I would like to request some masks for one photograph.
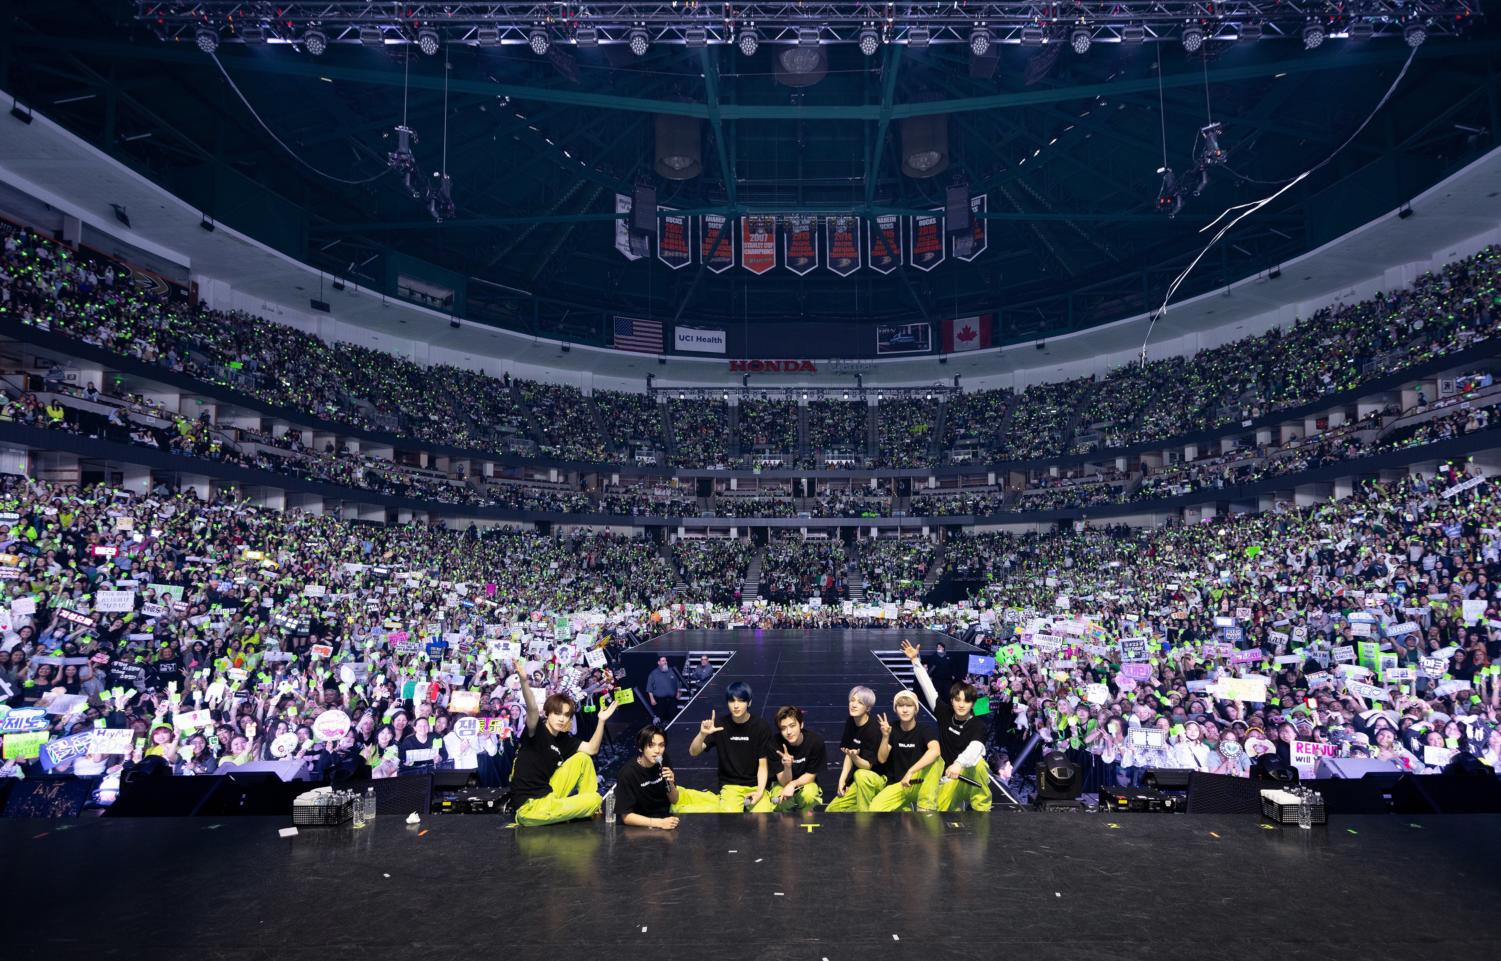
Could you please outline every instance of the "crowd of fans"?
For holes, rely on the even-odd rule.
[[[933,563],[935,542],[928,538],[888,539],[861,542],[858,551],[859,566],[865,585],[865,596],[868,601],[888,602],[921,599],[925,592],[925,580]]]
[[[933,429],[938,413],[938,401],[914,398],[884,399],[878,407],[879,465],[888,468],[924,467],[933,461],[930,452],[933,440]]]
[[[672,424],[672,463],[676,466],[701,467],[721,467],[727,465],[730,459],[728,443],[729,427],[729,409],[727,403],[717,400],[697,399],[693,400],[673,398],[669,402],[669,414]]]
[[[541,437],[541,449],[544,454],[561,459],[603,462],[607,456],[604,441],[595,418],[592,404],[578,389],[562,385],[525,381],[517,383],[524,402]]]
[[[779,604],[799,603],[818,597],[823,604],[831,604],[848,598],[847,557],[844,545],[836,540],[819,540],[795,538],[772,541],[766,548],[759,582],[759,598]]]
[[[867,450],[867,422],[869,407],[864,401],[821,401],[812,401],[807,408],[809,448],[825,455],[840,455],[864,458]]]
[[[738,435],[742,454],[763,453],[785,456],[797,455],[798,449],[798,402],[790,400],[744,399],[738,409]]]
[[[682,583],[681,596],[688,601],[739,605],[747,572],[755,551],[746,538],[736,539],[680,539],[674,546],[674,554]]]

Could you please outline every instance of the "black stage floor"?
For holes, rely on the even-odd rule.
[[[0,820],[0,853],[12,905],[0,955],[11,961],[83,959],[267,959],[630,958],[755,961],[910,959],[1232,959],[1431,961],[1501,957],[1495,909],[1501,890],[1501,816],[1349,817],[1313,830],[1262,827],[1255,817],[1172,815],[820,815],[695,815],[676,833],[584,823],[529,830],[507,829],[501,817],[438,815],[411,829],[395,814],[368,828],[305,828],[291,840],[277,837],[285,819],[87,819],[64,822]]]
[[[891,701],[902,685],[873,652],[898,651],[903,637],[919,645],[927,655],[942,640],[951,653],[978,650],[945,635],[929,631],[863,630],[694,630],[669,632],[632,650],[631,654],[653,660],[657,654],[707,650],[730,651],[734,655],[668,726],[670,761],[683,787],[716,789],[715,758],[712,751],[691,759],[686,750],[700,723],[714,711],[725,715],[725,689],[732,681],[745,681],[753,688],[752,712],[774,724],[774,716],[779,707],[789,704],[804,708],[807,728],[825,737],[831,768],[836,772],[842,759],[836,748],[848,713],[847,705],[850,688],[861,683],[876,692],[875,714],[885,713],[892,719]],[[838,773],[819,778],[826,797],[830,796]]]

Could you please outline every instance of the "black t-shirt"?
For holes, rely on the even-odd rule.
[[[566,732],[555,737],[547,729],[545,719],[539,719],[533,731],[528,733],[524,725],[517,740],[518,745],[511,778],[511,791],[517,803],[546,796],[550,791],[550,778],[560,765],[575,753],[582,742],[578,737]]]
[[[825,770],[827,763],[825,743],[821,736],[805,728],[801,743],[795,746],[790,745],[779,735],[777,739],[778,750],[785,749],[793,758],[789,777],[794,780],[808,773],[814,774],[816,783],[818,777]],[[775,780],[775,775],[783,770],[780,753],[776,753],[771,763],[775,765],[771,770],[773,777],[768,780]]]
[[[931,742],[939,740],[938,732],[930,725],[917,720],[912,731],[904,731],[899,724],[893,725],[889,738],[890,749],[885,767],[885,773],[889,780],[894,783],[898,781],[922,758]]]
[[[442,760],[442,742],[430,732],[426,741],[421,740],[413,733],[404,737],[398,746],[401,766],[429,766]]]
[[[671,812],[666,780],[663,775],[663,765],[659,763],[645,768],[634,758],[622,765],[617,775],[616,802],[621,816],[632,813],[654,818],[667,817]]]
[[[880,771],[878,754],[881,737],[879,725],[867,715],[864,726],[857,727],[853,718],[847,718],[841,737],[840,746],[841,750],[849,748],[856,749],[861,757],[869,762],[873,770]]]
[[[715,733],[705,739],[705,746],[716,749],[719,781],[722,785],[756,786],[759,759],[768,757],[768,786],[772,779],[773,763],[780,764],[774,750],[775,738],[770,724],[761,718],[752,716],[739,725],[731,719],[722,723],[723,730]]]
[[[972,714],[962,723],[956,718],[948,700],[940,698],[934,713],[939,723],[939,736],[942,758],[945,766],[952,764],[971,741],[987,742],[987,729],[985,721],[981,718]]]

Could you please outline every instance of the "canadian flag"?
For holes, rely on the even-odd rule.
[[[987,314],[977,316],[942,320],[942,352],[949,353],[987,348],[992,345],[992,315]]]

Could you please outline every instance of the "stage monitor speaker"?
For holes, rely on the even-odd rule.
[[[1316,777],[1320,779],[1331,778],[1357,779],[1370,775],[1398,775],[1405,772],[1393,761],[1364,758],[1338,758],[1326,757],[1319,760],[1316,769]]]
[[[377,810],[380,815],[398,815],[404,818],[414,811],[423,816],[431,809],[432,775],[421,775],[372,780],[371,784],[376,796]]]
[[[245,816],[290,816],[294,797],[314,787],[310,782],[284,782],[275,772],[245,772],[234,771],[214,777],[218,783],[195,814],[206,817]]]
[[[633,193],[631,226],[633,230],[653,234],[656,230],[657,195],[655,187],[643,184],[636,186]]]
[[[198,776],[142,775],[138,771],[122,776],[117,800],[105,813],[110,817],[170,816],[179,817],[196,816],[218,788],[218,778],[213,776]]]
[[[53,777],[41,776],[20,780],[6,778],[6,788],[0,790],[0,796],[3,800],[3,816],[9,818],[59,818],[78,817],[102,781],[100,777]]]
[[[972,231],[970,190],[967,182],[947,187],[945,214],[945,230],[951,234],[968,234]]]
[[[1486,814],[1501,813],[1501,783],[1495,776],[1439,775],[1408,775],[1398,779],[1391,792],[1393,814]]]
[[[1324,797],[1326,811],[1331,815],[1387,814],[1392,810],[1388,794],[1397,780],[1397,776],[1372,775],[1364,778],[1331,778],[1303,783]]]
[[[1144,774],[1143,781],[1148,788],[1163,791],[1183,791],[1188,789],[1193,771],[1189,769],[1150,769]]]
[[[1194,771],[1190,776],[1188,790],[1187,814],[1261,814],[1260,790],[1271,785],[1243,778],[1226,775],[1217,775]]]

